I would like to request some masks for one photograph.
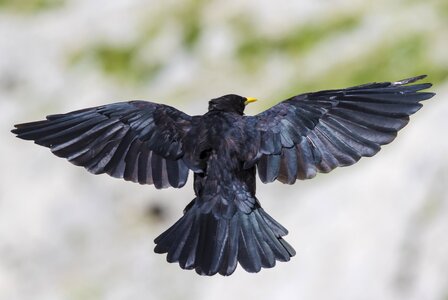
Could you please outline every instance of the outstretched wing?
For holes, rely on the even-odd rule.
[[[433,97],[435,93],[419,92],[432,86],[428,83],[409,85],[427,76],[424,75],[395,82],[374,83],[338,90],[329,90],[299,95],[286,100],[255,116],[246,117],[246,124],[252,132],[255,146],[250,151],[253,157],[246,162],[247,167],[256,163],[260,178],[264,183],[271,182],[277,179],[284,183],[293,184],[296,179],[306,179],[314,177],[318,171],[325,173],[339,166],[352,165],[364,156],[373,156],[380,150],[380,146],[391,142],[396,136],[398,131],[408,123],[410,115],[416,112],[422,106],[419,102]]]
[[[36,144],[50,148],[55,155],[66,158],[73,164],[84,167],[89,171],[95,174],[106,173],[114,177],[121,178],[142,184],[154,184],[156,188],[175,187],[181,187],[187,182],[188,170],[182,159],[183,154],[182,145],[183,138],[190,127],[190,121],[192,117],[170,106],[143,101],[131,101],[95,107],[58,115],[51,115],[42,121],[15,125],[16,129],[12,131],[20,138],[27,140],[34,140]]]

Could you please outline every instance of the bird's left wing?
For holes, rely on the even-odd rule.
[[[42,121],[15,125],[16,129],[12,131],[20,138],[27,140],[34,140],[36,144],[50,148],[55,155],[66,158],[73,164],[84,167],[89,171],[95,174],[106,173],[114,177],[121,178],[142,184],[154,184],[156,188],[175,187],[182,187],[186,182],[189,170],[182,160],[183,152],[183,138],[190,128],[192,117],[170,106],[144,101],[129,101],[80,110],[65,114],[51,115]]]
[[[255,116],[248,116],[245,120],[251,143],[247,150],[245,166],[250,167],[256,164],[260,178],[264,183],[276,180],[293,185],[296,179],[306,179],[314,177],[317,172],[328,172],[337,167],[352,165],[364,156],[372,156],[380,150],[380,146],[391,142],[396,136],[397,132],[407,124],[410,115],[414,113],[422,106],[419,102],[431,98],[435,93],[419,92],[432,86],[428,83],[408,85],[425,77],[424,75],[395,82],[374,83],[337,90],[329,90],[299,95],[286,100]]]

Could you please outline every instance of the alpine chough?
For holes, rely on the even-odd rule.
[[[288,261],[296,252],[283,238],[289,232],[264,211],[255,195],[257,173],[263,183],[278,181],[292,185],[296,180],[313,178],[318,172],[326,173],[339,166],[350,166],[362,157],[375,155],[382,145],[389,144],[409,121],[409,116],[421,108],[420,102],[433,97],[434,93],[420,91],[431,87],[430,83],[413,84],[425,75],[394,82],[373,83],[342,89],[328,90],[294,96],[254,116],[244,116],[245,105],[257,99],[230,94],[209,101],[208,112],[201,116],[190,116],[170,106],[144,101],[123,102],[84,109],[65,114],[49,115],[46,120],[16,125],[13,131],[18,137],[49,148],[56,155],[95,174],[106,173],[114,177],[143,184],[152,184],[158,189],[170,187],[180,188],[185,185],[189,172],[193,171],[195,199],[186,206],[182,217],[171,227],[155,239],[155,253],[167,253],[167,262],[178,262],[182,269],[194,269],[200,275],[231,275],[239,263],[247,272],[259,272],[261,268],[273,268],[277,261]]]

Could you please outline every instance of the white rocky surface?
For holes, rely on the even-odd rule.
[[[363,22],[352,32],[323,41],[300,61],[301,71],[318,80],[332,65],[350,61],[383,39],[393,40],[397,36],[418,30],[432,34],[432,57],[440,64],[448,66],[447,24],[436,20],[437,9],[431,3],[385,1],[366,7],[363,1],[315,1],[276,3],[269,1],[225,1],[209,4],[201,20],[206,28],[193,55],[180,48],[176,22],[168,24],[142,54],[165,62],[161,75],[146,84],[131,86],[110,79],[87,61],[70,68],[66,58],[74,51],[102,41],[119,44],[133,41],[145,20],[165,15],[181,3],[173,0],[164,2],[136,0],[69,1],[62,7],[33,14],[24,14],[8,10],[0,11],[0,154],[2,170],[0,174],[0,299],[16,300],[91,299],[340,299],[348,300],[393,299],[448,299],[448,86],[446,82],[432,88],[439,94],[416,114],[394,142],[373,158],[361,160],[357,165],[290,186],[280,184],[258,185],[258,195],[263,207],[291,232],[286,238],[298,252],[291,261],[256,274],[248,274],[240,268],[229,279],[218,276],[207,278],[165,262],[165,257],[153,253],[153,239],[180,217],[183,208],[193,197],[191,179],[183,190],[156,190],[150,186],[141,186],[102,176],[94,176],[52,155],[47,149],[16,139],[9,131],[14,123],[36,120],[50,114],[132,98],[153,99],[173,105],[191,114],[203,114],[209,98],[232,91],[264,99],[276,94],[282,84],[297,73],[294,63],[273,55],[259,73],[239,75],[232,53],[234,34],[225,26],[229,16],[239,15],[256,21],[260,31],[275,34],[292,26],[338,13],[362,11],[365,15]],[[154,205],[162,206],[164,213],[160,219],[149,212]],[[251,106],[253,114],[268,105]],[[331,58],[338,48],[338,60]],[[388,80],[402,78],[378,78]]]

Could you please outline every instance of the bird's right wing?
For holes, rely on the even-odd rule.
[[[256,164],[260,178],[265,183],[276,180],[293,185],[296,179],[306,179],[314,177],[317,172],[328,172],[337,167],[352,165],[364,156],[372,156],[380,150],[380,146],[391,142],[396,136],[398,131],[408,123],[410,115],[414,113],[422,106],[419,102],[431,98],[435,93],[419,92],[432,86],[428,83],[409,85],[425,77],[424,75],[395,82],[374,83],[337,90],[329,90],[299,95],[286,100],[255,116],[246,117],[246,129],[251,132],[250,138],[252,142],[248,149],[246,168]]]
[[[144,101],[131,101],[112,104],[80,110],[65,114],[47,116],[46,120],[35,122],[15,125],[16,129],[12,131],[20,138],[27,140],[34,140],[36,144],[50,148],[55,155],[68,159],[73,164],[84,167],[89,171],[95,174],[106,173],[114,177],[121,178],[142,184],[154,184],[156,188],[175,187],[181,187],[186,183],[188,175],[188,168],[183,161],[183,138],[190,128],[192,117],[170,106]]]

